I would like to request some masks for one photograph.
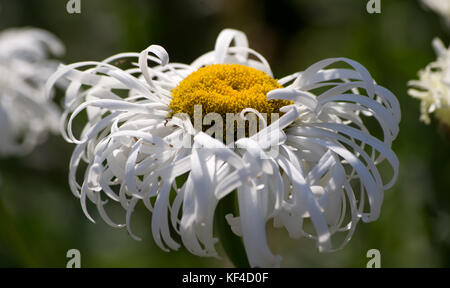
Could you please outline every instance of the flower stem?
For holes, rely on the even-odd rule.
[[[250,266],[247,258],[245,249],[243,244],[242,239],[233,233],[230,226],[225,219],[225,215],[230,214],[237,215],[238,209],[236,201],[236,197],[237,191],[234,191],[219,201],[219,202],[216,208],[215,223],[217,230],[219,239],[228,257],[235,267],[240,268],[249,268]]]

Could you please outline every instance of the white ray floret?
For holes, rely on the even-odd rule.
[[[88,203],[94,203],[101,217],[111,226],[127,228],[133,238],[139,239],[131,230],[131,216],[137,204],[142,202],[152,214],[151,229],[155,242],[164,250],[177,249],[181,246],[173,237],[174,231],[180,235],[182,243],[193,254],[204,256],[217,256],[215,245],[217,241],[213,233],[214,213],[218,202],[231,193],[236,193],[240,215],[227,215],[226,219],[236,234],[242,236],[250,266],[267,267],[279,266],[281,257],[273,254],[267,243],[266,225],[269,220],[277,227],[284,227],[292,238],[307,237],[316,240],[319,251],[333,251],[342,247],[349,241],[360,219],[367,222],[376,220],[380,213],[384,191],[392,186],[398,175],[398,159],[390,148],[399,131],[400,111],[398,101],[392,93],[375,83],[368,72],[360,63],[344,58],[327,59],[314,64],[304,71],[283,78],[278,82],[285,87],[268,92],[267,99],[288,99],[294,104],[283,107],[281,117],[254,135],[237,139],[233,148],[203,132],[195,129],[189,117],[173,116],[170,110],[171,92],[179,82],[201,67],[212,64],[234,63],[252,67],[272,75],[268,62],[258,53],[248,47],[247,37],[240,31],[226,29],[220,33],[213,51],[206,53],[189,65],[170,62],[167,52],[160,46],[152,45],[141,53],[123,53],[100,62],[82,62],[60,67],[48,83],[48,90],[57,79],[64,78],[70,80],[65,99],[66,108],[62,120],[62,132],[66,140],[76,144],[70,163],[70,186],[74,194],[81,199],[82,209],[90,220],[94,222]],[[125,219],[120,223],[115,223],[108,215],[104,206],[112,201],[118,203],[126,210]],[[87,113],[87,121],[77,136],[71,127],[81,113]],[[391,167],[389,180],[383,179],[378,167],[385,159]],[[365,123],[369,119],[378,124],[378,133],[372,135]],[[346,233],[343,243],[332,245],[332,235]],[[346,64],[350,68],[331,68],[335,63]],[[247,108],[241,116],[260,113]],[[117,64],[126,62],[129,68],[120,69]]]

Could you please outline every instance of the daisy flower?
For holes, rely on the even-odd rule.
[[[429,114],[433,113],[445,125],[450,126],[450,72],[449,68],[450,60],[450,53],[448,48],[446,48],[440,39],[435,38],[432,43],[434,49],[437,55],[437,60],[429,64],[422,70],[418,72],[419,80],[412,80],[408,82],[408,85],[413,87],[407,91],[413,97],[421,100],[421,120],[427,124],[431,123]]]
[[[156,244],[165,251],[180,249],[181,242],[191,253],[201,256],[216,256],[216,237],[214,221],[215,216],[242,238],[249,264],[253,267],[279,267],[281,258],[268,247],[266,225],[269,221],[276,227],[284,227],[292,238],[306,237],[316,241],[319,251],[333,251],[342,247],[349,241],[359,221],[370,222],[379,217],[384,191],[392,186],[398,175],[398,159],[390,148],[399,131],[400,111],[396,97],[386,89],[376,84],[364,66],[346,58],[334,58],[321,61],[300,72],[276,80],[266,59],[257,52],[249,48],[246,34],[227,28],[219,34],[213,51],[206,53],[190,64],[171,63],[165,49],[157,45],[152,45],[140,53],[122,53],[100,62],[82,62],[60,67],[48,82],[48,90],[58,78],[70,80],[65,99],[65,110],[61,121],[63,135],[67,141],[76,144],[70,163],[69,183],[73,193],[80,198],[83,211],[93,223],[88,203],[92,203],[105,222],[114,227],[126,227],[133,238],[139,239],[131,230],[131,216],[137,204],[142,203],[152,213],[151,230]],[[250,134],[250,125],[243,126],[243,134],[234,125],[212,125],[212,119],[217,122],[224,116],[235,115],[233,120],[258,119],[258,130]],[[125,211],[123,223],[115,223],[107,213],[106,203],[119,203]],[[216,209],[223,199],[235,196],[236,209],[233,213],[217,216]],[[392,168],[390,179],[383,178],[377,166],[385,160]],[[216,135],[224,131],[235,138],[227,142]],[[370,133],[365,121],[370,121],[378,137]],[[83,123],[81,131],[75,134],[76,119]],[[338,244],[331,245],[333,235],[340,235]],[[332,68],[336,63],[347,66],[343,68]]]
[[[57,69],[58,65],[56,61],[48,59],[49,54],[60,55],[64,53],[64,47],[58,39],[47,31],[34,28],[14,28],[0,32],[0,155],[22,155],[29,152],[38,144],[45,140],[48,131],[57,132],[60,113],[58,107],[45,96],[44,90],[47,79]]]

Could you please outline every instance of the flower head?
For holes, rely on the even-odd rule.
[[[57,123],[60,116],[59,109],[45,96],[44,89],[46,80],[57,69],[57,62],[46,58],[49,54],[60,55],[64,52],[64,47],[56,37],[46,31],[33,28],[17,28],[3,31],[0,36],[0,155],[15,155],[27,153],[44,140],[48,131],[58,131]]]
[[[90,220],[94,221],[88,210],[88,201],[95,204],[100,215],[109,225],[127,228],[133,238],[138,238],[131,230],[130,220],[135,206],[141,201],[152,214],[151,227],[156,244],[164,250],[180,248],[172,233],[178,233],[184,246],[192,253],[202,256],[217,256],[213,221],[217,204],[228,195],[235,195],[239,210],[225,217],[234,233],[242,237],[250,265],[262,267],[279,266],[280,258],[271,252],[266,239],[266,223],[272,220],[275,227],[284,227],[292,238],[307,237],[316,241],[320,251],[331,251],[343,247],[350,239],[360,219],[368,223],[378,218],[385,190],[392,186],[397,177],[398,161],[391,148],[392,141],[396,138],[400,119],[399,103],[392,93],[375,83],[366,69],[356,62],[345,58],[323,60],[300,72],[275,80],[268,63],[260,54],[249,48],[245,33],[227,28],[219,34],[214,50],[203,55],[189,65],[169,62],[168,54],[161,46],[153,45],[139,53],[126,53],[113,56],[101,62],[84,62],[63,66],[50,78],[48,89],[56,79],[63,77],[71,81],[66,93],[63,134],[66,140],[76,144],[70,164],[70,185],[74,194],[81,199],[82,209]],[[217,137],[223,126],[211,133],[210,128],[225,115],[239,113],[233,120],[259,118],[258,130],[251,132],[250,125],[243,126],[245,134],[231,133],[235,138],[227,143]],[[108,215],[105,208],[106,198],[119,203],[126,211],[125,222],[117,225]],[[76,137],[72,130],[72,123],[85,110],[88,120],[80,136]],[[393,167],[390,181],[383,180],[377,166],[385,159]],[[381,140],[372,135],[364,123],[370,117],[379,123]],[[343,243],[332,247],[332,235],[346,233]],[[208,113],[197,126],[196,105]],[[81,183],[76,180],[81,161],[86,162]],[[350,68],[328,68],[339,61],[348,64]],[[122,69],[113,64],[127,61],[128,67]],[[149,67],[149,61],[157,64]]]
[[[434,113],[437,118],[443,123],[450,127],[450,50],[444,47],[444,45],[441,40],[437,38],[433,40],[433,46],[438,57],[436,61],[432,62],[425,67],[425,69],[419,71],[419,80],[413,80],[408,83],[412,88],[407,91],[413,97],[421,100],[421,120],[428,124],[430,123],[429,113]]]

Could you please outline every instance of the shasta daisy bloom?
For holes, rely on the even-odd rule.
[[[0,35],[0,155],[20,155],[29,152],[38,144],[43,141],[49,131],[57,132],[60,115],[58,107],[45,96],[44,90],[47,79],[56,69],[59,63],[48,58],[49,54],[60,55],[64,52],[64,47],[58,39],[47,31],[34,28],[16,28],[3,31]]]
[[[92,202],[103,219],[111,226],[127,228],[132,237],[138,239],[131,229],[131,216],[136,205],[141,202],[152,213],[151,228],[155,243],[165,251],[181,247],[172,233],[178,233],[184,246],[193,254],[203,256],[217,256],[214,228],[214,216],[217,205],[228,195],[236,196],[238,211],[225,216],[234,234],[241,235],[250,266],[263,267],[279,266],[281,257],[273,254],[266,240],[266,225],[269,220],[277,227],[284,227],[292,238],[306,237],[315,240],[320,251],[333,251],[342,247],[349,241],[360,219],[367,223],[379,217],[384,191],[394,184],[398,171],[398,161],[390,146],[397,135],[400,118],[399,103],[392,93],[375,83],[366,69],[356,62],[345,58],[325,59],[302,71],[275,81],[268,63],[260,54],[249,48],[246,34],[227,28],[219,34],[214,50],[203,55],[189,65],[169,62],[168,53],[160,46],[152,45],[140,53],[122,53],[100,62],[82,62],[60,67],[48,82],[48,90],[57,79],[64,78],[72,82],[67,89],[62,125],[65,140],[77,144],[71,159],[69,181],[73,193],[81,199],[82,210],[93,221],[87,202]],[[214,137],[225,129],[222,125],[211,125],[213,117],[218,123],[222,116],[236,115],[241,119],[258,118],[260,130],[249,134],[250,127],[245,125],[244,134],[232,129],[233,142]],[[126,212],[123,223],[115,223],[106,212],[106,203],[119,203]],[[84,110],[88,120],[79,136],[73,132],[72,123]],[[379,123],[382,138],[375,138],[364,124],[370,117]],[[393,167],[389,182],[382,178],[378,166],[384,159]],[[342,233],[343,242],[332,246],[331,237]],[[199,127],[196,107],[207,113]],[[349,68],[329,68],[335,63],[345,63]],[[113,64],[129,65],[122,69]],[[79,183],[76,176],[85,175]]]
[[[408,83],[412,88],[407,91],[413,97],[421,100],[421,120],[428,124],[430,123],[430,118],[429,116],[432,112],[445,125],[450,126],[450,72],[449,68],[450,60],[450,52],[448,48],[446,48],[440,39],[435,38],[432,43],[434,49],[437,55],[437,60],[429,64],[422,70],[418,72],[419,80],[411,80]]]

